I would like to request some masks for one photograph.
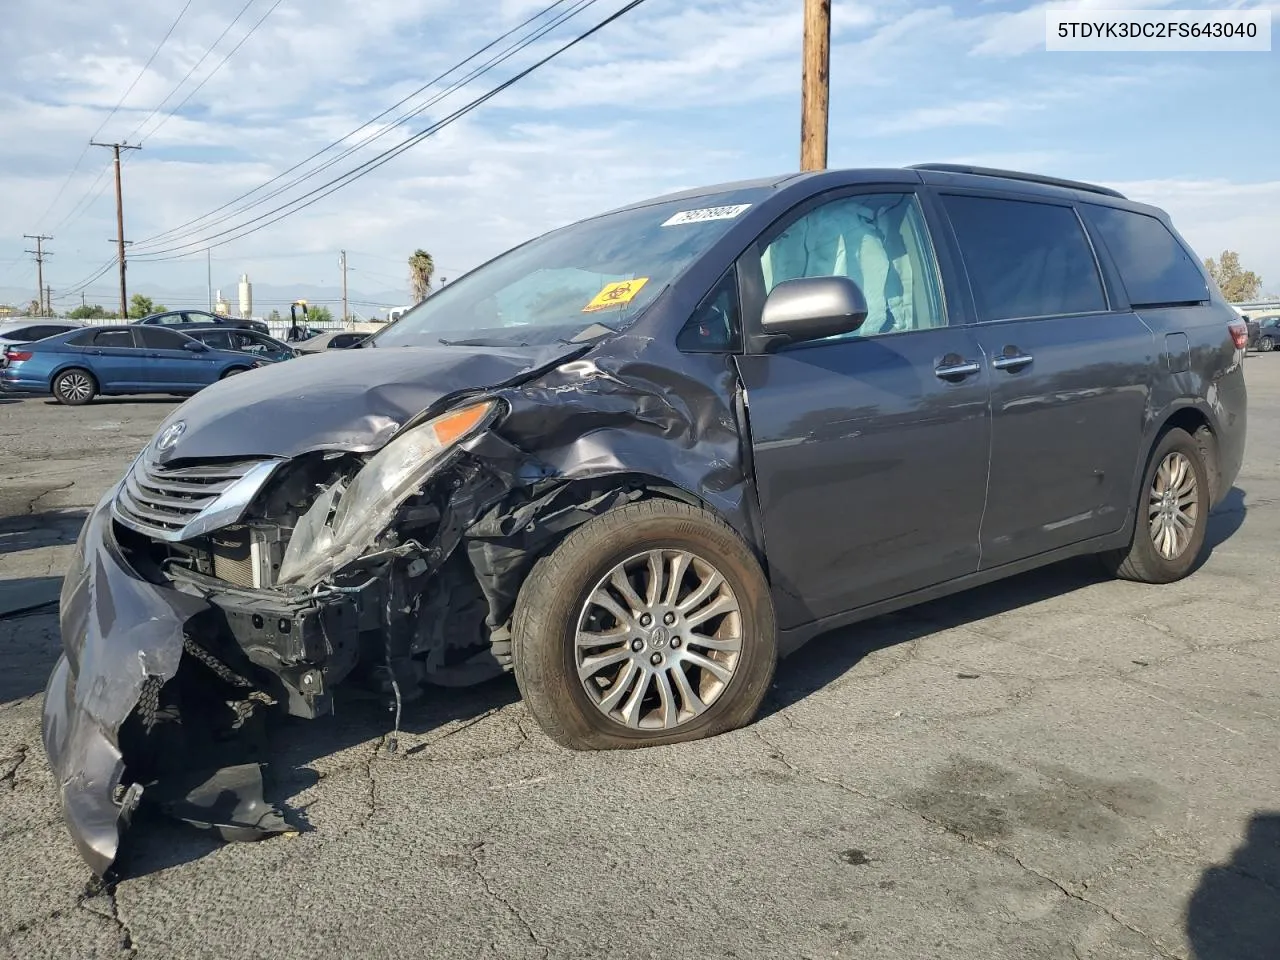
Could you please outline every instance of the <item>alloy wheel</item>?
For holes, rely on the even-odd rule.
[[[669,731],[701,716],[726,690],[742,657],[743,618],[739,601],[728,581],[714,565],[691,553],[676,549],[658,549],[636,555],[616,565],[595,585],[580,611],[574,639],[576,668],[580,682],[594,706],[611,721],[632,729]]]
[[[1195,470],[1188,457],[1181,452],[1173,451],[1165,456],[1156,471],[1150,491],[1149,502],[1149,529],[1153,544],[1158,554],[1166,560],[1175,560],[1184,553],[1191,541],[1199,515],[1200,499]]]
[[[83,374],[73,372],[62,377],[59,382],[59,392],[61,396],[70,401],[85,401],[92,395],[92,385],[87,376]]]

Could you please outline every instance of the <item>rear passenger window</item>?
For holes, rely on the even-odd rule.
[[[1072,207],[1035,202],[970,196],[949,195],[942,198],[957,236],[973,292],[979,321],[988,321],[1104,311],[1107,305],[1095,258],[1082,224]]]
[[[17,342],[28,342],[34,339],[31,335],[32,331],[38,328],[29,327],[12,330],[4,336],[8,339]]]
[[[127,348],[134,348],[134,342],[130,331],[104,331],[96,334],[92,345],[98,347]]]
[[[1083,208],[1087,219],[1101,236],[1118,269],[1132,307],[1205,302],[1209,297],[1208,288],[1198,264],[1163,223],[1155,217],[1115,208],[1086,204]]]

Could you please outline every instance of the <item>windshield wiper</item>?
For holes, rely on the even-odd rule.
[[[514,342],[502,339],[488,338],[482,338],[451,340],[441,338],[438,342],[443,345],[452,346],[512,347],[526,347],[530,345],[523,342]]]

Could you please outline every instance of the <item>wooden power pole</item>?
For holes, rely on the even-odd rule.
[[[826,169],[827,163],[830,38],[830,14],[831,0],[804,0],[804,19],[801,138],[801,169],[807,171]]]
[[[24,238],[35,240],[36,250],[28,250],[24,252],[32,254],[37,265],[38,276],[37,301],[40,306],[40,315],[44,316],[46,312],[45,307],[45,285],[43,279],[43,263],[45,258],[52,255],[43,249],[43,241],[54,239],[50,236],[44,235],[24,235]]]
[[[140,145],[129,145],[125,143],[102,143],[91,140],[91,145],[111,148],[114,153],[114,165],[117,212],[117,237],[120,295],[120,320],[127,319],[128,311],[126,276],[126,267],[122,191],[120,150],[125,149],[141,149]]]

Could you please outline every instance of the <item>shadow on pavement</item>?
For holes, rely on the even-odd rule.
[[[1210,555],[1212,550],[1234,535],[1241,527],[1248,512],[1245,502],[1245,491],[1234,485],[1219,505],[1212,512],[1208,522],[1206,536],[1206,552],[1202,555],[1201,564]]]
[[[1280,955],[1280,812],[1262,812],[1251,817],[1244,841],[1227,864],[1206,868],[1188,905],[1186,931],[1193,960],[1272,960]]]
[[[377,747],[382,762],[382,737],[392,731],[392,717],[374,701],[339,687],[335,714],[313,721],[285,717],[269,729],[263,780],[265,796],[280,808],[287,821],[301,832],[311,831],[307,810],[316,799],[299,796],[324,778],[349,770],[367,767]],[[192,828],[143,806],[122,842],[115,870],[120,878],[137,877],[198,860],[225,844],[215,833]],[[520,699],[514,680],[508,675],[473,688],[449,689],[428,687],[422,700],[404,707],[400,733],[410,739],[457,721],[473,721]],[[317,760],[363,745],[361,750],[340,766],[310,766]],[[410,758],[422,749],[401,743],[400,754]],[[427,790],[432,769],[424,763],[419,767]],[[304,801],[294,806],[294,797]]]
[[[768,716],[811,695],[843,675],[871,653],[944,630],[969,624],[1110,579],[1093,557],[1081,557],[1062,562],[820,635],[779,665],[774,688],[766,698],[761,715]],[[1205,547],[1200,563],[1241,528],[1246,514],[1244,490],[1234,486],[1209,518]]]
[[[97,396],[90,402],[89,406],[106,406],[124,404],[158,404],[163,403],[178,404],[189,398],[185,396],[153,395],[122,395],[120,396]],[[48,406],[64,406],[60,402],[48,397],[44,402]]]
[[[0,517],[0,556],[49,546],[74,544],[88,512],[83,509],[60,509],[39,513]]]
[[[0,705],[42,693],[51,670],[62,649],[56,616],[61,577],[45,576],[0,580]]]

